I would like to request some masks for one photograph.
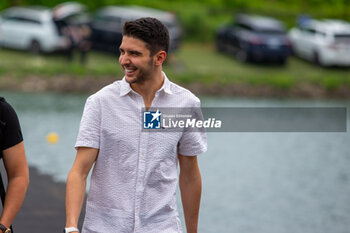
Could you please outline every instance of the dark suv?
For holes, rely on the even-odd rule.
[[[92,47],[95,49],[102,50],[114,53],[119,54],[119,49],[122,39],[122,28],[125,21],[132,20],[142,17],[155,17],[166,25],[169,31],[170,41],[170,45],[169,52],[175,51],[179,47],[182,31],[175,15],[169,12],[159,10],[151,8],[136,6],[107,6],[98,10],[93,19],[91,24],[92,34],[91,38],[92,42]]]
[[[216,46],[219,51],[234,55],[236,59],[243,62],[252,61],[258,62],[271,61],[277,62],[281,64],[285,64],[291,51],[290,43],[286,35],[286,30],[283,23],[275,19],[263,16],[242,14],[238,14],[233,24],[219,28],[216,37]]]

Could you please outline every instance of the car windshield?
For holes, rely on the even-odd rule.
[[[171,28],[176,27],[176,23],[174,22],[168,21],[164,21],[166,22],[162,22],[169,28]]]

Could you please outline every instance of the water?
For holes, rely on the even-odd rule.
[[[350,162],[349,133],[208,133],[208,151],[199,157],[199,161],[202,174],[203,187],[199,228],[199,233],[219,233],[223,232],[242,233],[294,233],[298,232],[337,233],[350,233]],[[74,160],[75,152],[74,145],[86,95],[40,94],[31,94],[2,92],[1,94],[15,107],[21,121],[29,164],[38,168],[41,172],[52,175],[57,181],[65,181]],[[345,101],[276,100],[262,99],[212,98],[201,98],[203,106],[262,107],[294,107],[298,106],[329,107],[349,107],[350,103]],[[57,132],[60,136],[59,143],[52,145],[46,142],[45,137],[50,132]]]

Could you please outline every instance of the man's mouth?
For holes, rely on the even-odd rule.
[[[133,73],[138,69],[136,68],[132,68],[129,67],[124,69],[125,70],[125,74],[128,76],[133,75],[131,74],[135,74]]]

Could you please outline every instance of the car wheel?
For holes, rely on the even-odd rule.
[[[41,51],[41,47],[39,42],[35,40],[33,40],[30,45],[29,48],[29,52],[33,54],[39,54]]]
[[[242,49],[238,50],[235,56],[237,60],[243,63],[247,62],[248,60],[248,55],[246,51]]]
[[[320,62],[319,54],[316,52],[314,52],[313,59],[313,63],[318,66],[321,65]]]
[[[282,65],[286,65],[287,59],[288,58],[279,58],[278,60],[278,64],[284,66]]]

